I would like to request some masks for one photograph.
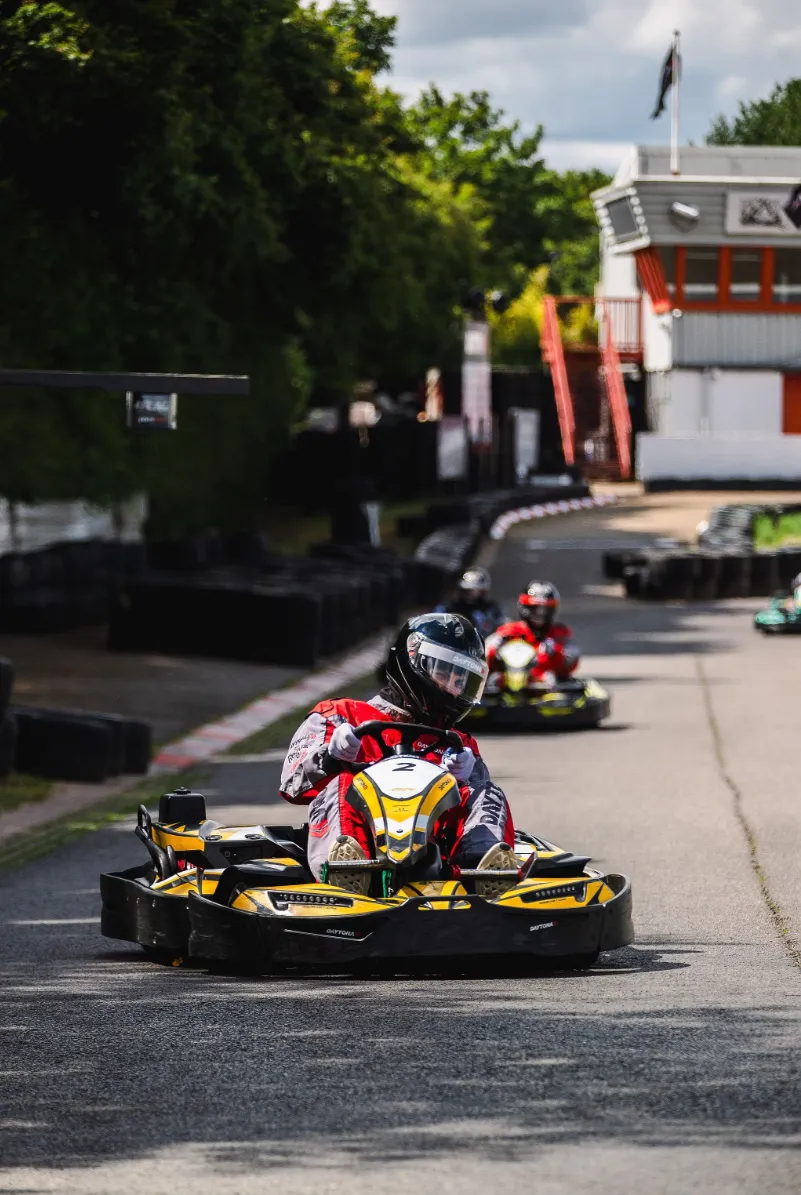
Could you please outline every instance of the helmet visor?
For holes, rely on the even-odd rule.
[[[449,695],[474,704],[481,700],[488,673],[486,662],[458,652],[447,646],[429,641],[413,633],[406,642],[410,662],[415,670],[425,675],[440,689]]]

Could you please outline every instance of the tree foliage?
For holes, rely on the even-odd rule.
[[[730,120],[721,114],[715,119],[706,140],[709,145],[743,145],[796,146],[801,144],[801,79],[797,78],[776,86],[768,98],[754,101],[740,102],[737,114]]]
[[[552,258],[551,286],[590,286],[595,268],[595,229],[586,197],[591,180],[581,175],[559,177],[545,167],[539,153],[541,129],[527,137],[480,93],[446,99],[433,87],[409,108],[375,78],[389,65],[395,22],[372,11],[367,0],[338,0],[322,8],[284,0],[72,0],[61,3],[0,0],[0,353],[2,364],[18,367],[250,373],[252,397],[182,400],[177,434],[138,440],[124,431],[120,401],[104,395],[5,393],[0,404],[0,446],[5,464],[1,490],[12,499],[75,496],[108,502],[145,485],[152,492],[165,533],[243,517],[265,491],[270,461],[281,448],[298,413],[314,389],[346,395],[358,378],[450,364],[459,352],[459,303],[468,287],[479,283],[521,293],[531,272]]]

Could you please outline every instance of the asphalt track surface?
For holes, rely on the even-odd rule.
[[[534,573],[556,579],[587,656],[585,668],[609,683],[615,701],[608,729],[569,736],[484,738],[482,750],[512,803],[518,823],[633,876],[637,943],[581,975],[450,980],[250,979],[155,967],[125,945],[99,938],[97,873],[138,860],[140,847],[126,828],[97,834],[2,879],[0,889],[0,1192],[170,1193],[202,1187],[222,1195],[435,1192],[523,1189],[542,1195],[582,1195],[602,1188],[656,1195],[801,1190],[801,975],[795,943],[801,936],[797,767],[801,639],[762,640],[749,627],[754,602],[692,608],[626,603],[602,582],[599,567],[603,541],[626,539],[624,516],[600,512],[521,529],[501,546],[495,572],[503,598]],[[277,762],[218,765],[209,776],[212,808],[227,819],[288,820],[274,804]]]

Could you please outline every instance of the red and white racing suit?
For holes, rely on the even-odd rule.
[[[513,639],[522,639],[536,649],[537,653],[532,672],[532,679],[543,679],[550,673],[558,679],[564,679],[575,671],[579,663],[580,653],[570,627],[561,623],[555,623],[546,631],[537,633],[523,620],[503,624],[486,642],[487,661],[491,672],[499,667],[496,657],[499,648],[503,643]]]
[[[308,854],[311,870],[319,879],[332,846],[341,834],[349,835],[359,842],[368,857],[374,852],[363,818],[344,800],[354,773],[345,762],[334,775],[323,767],[327,745],[336,727],[345,722],[355,727],[372,720],[393,721],[411,721],[409,715],[378,695],[368,702],[340,699],[321,702],[311,712],[292,738],[282,772],[280,795],[293,804],[309,804],[309,833]],[[512,815],[503,791],[492,783],[475,741],[470,735],[457,731],[464,745],[472,750],[477,758],[468,782],[460,786],[461,803],[440,817],[435,835],[444,860],[454,866],[475,866],[488,849],[500,842],[514,846],[514,829]],[[367,735],[362,741],[357,763],[377,761],[384,757],[376,741]],[[446,747],[433,745],[424,754],[429,761],[439,764]],[[399,732],[388,731],[384,737],[389,746],[400,740]],[[427,736],[422,735],[416,745],[426,747]]]

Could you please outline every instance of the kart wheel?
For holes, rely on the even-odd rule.
[[[167,949],[149,946],[143,944],[142,948],[148,960],[158,965],[168,967],[179,967],[183,965],[184,961],[183,956],[177,955],[175,951]]]
[[[584,971],[593,967],[597,962],[600,952],[596,951],[569,956],[564,960],[564,964],[567,969],[574,971]]]

